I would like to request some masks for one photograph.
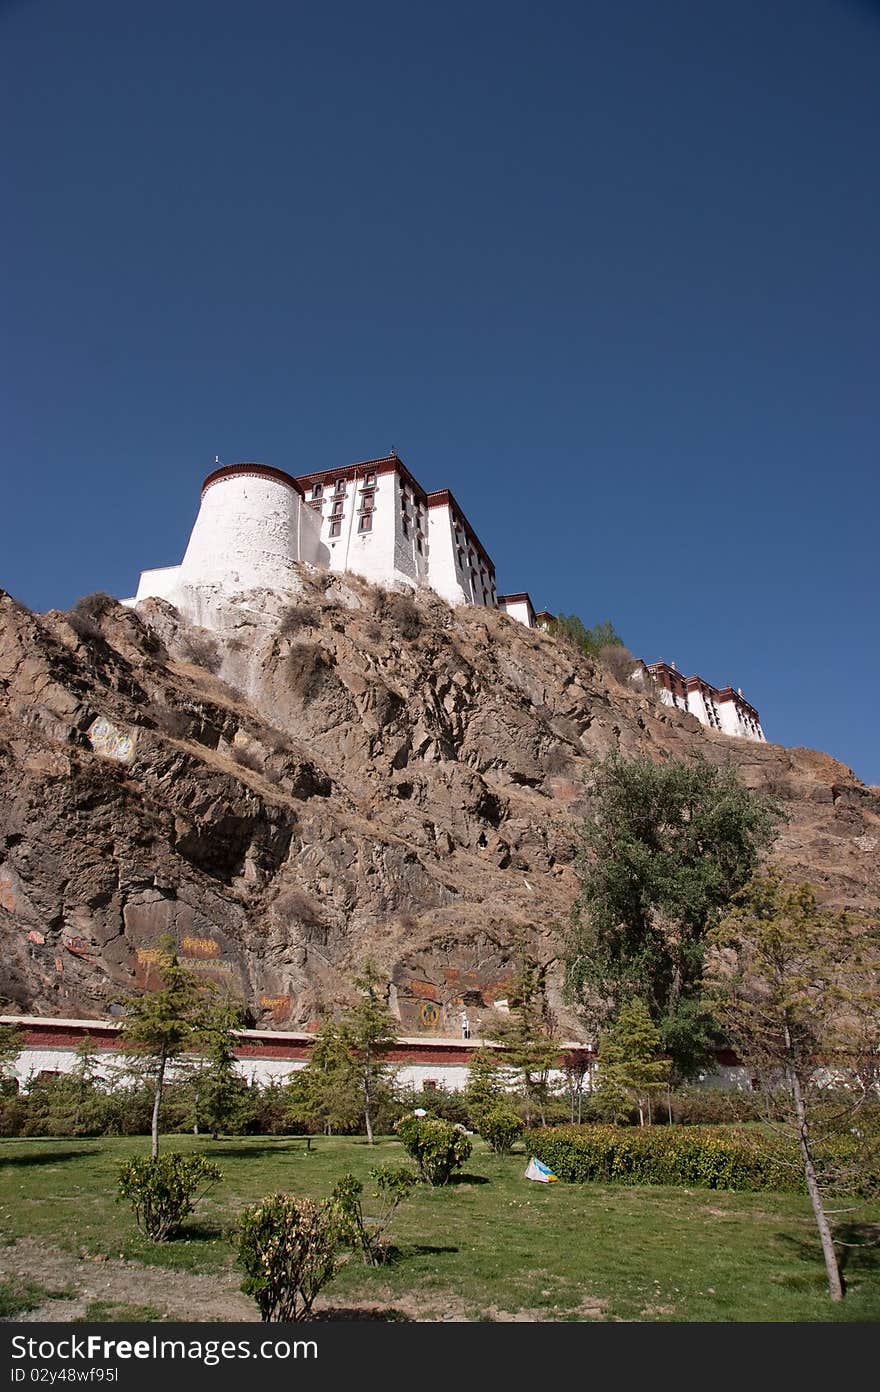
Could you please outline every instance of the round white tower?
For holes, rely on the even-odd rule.
[[[203,483],[200,509],[176,581],[176,587],[218,587],[227,593],[238,593],[258,588],[282,591],[295,586],[293,566],[300,559],[311,560],[309,541],[315,525],[302,514],[312,511],[303,505],[302,490],[293,478],[279,469],[255,463],[241,463],[216,469]]]

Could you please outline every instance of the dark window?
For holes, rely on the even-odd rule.
[[[359,525],[358,530],[362,533],[371,531],[372,527],[372,513],[366,512],[359,515]]]
[[[320,484],[314,484],[312,491],[312,495],[313,499],[318,499],[322,497],[323,493],[323,486]]]
[[[372,492],[364,492],[362,496],[361,507],[361,512],[370,512],[374,510],[375,502],[375,494]]]
[[[402,531],[404,536],[408,536],[409,532],[408,526],[408,522],[406,516],[404,515],[401,520]]]
[[[421,536],[418,536],[416,541],[417,549],[420,554],[423,552],[423,545]]]
[[[365,478],[365,486],[374,486],[376,482],[376,473],[372,471],[368,472]]]
[[[346,487],[345,480],[337,480],[335,486],[335,490],[336,494],[344,495],[346,491]]]
[[[332,537],[338,537],[341,533],[341,519],[332,519],[330,523],[329,535]]]
[[[339,517],[343,515],[344,502],[341,500],[333,501],[332,510],[332,515],[335,517]]]

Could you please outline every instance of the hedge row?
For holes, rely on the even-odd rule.
[[[802,1192],[803,1178],[795,1151],[765,1136],[745,1128],[730,1126],[649,1127],[634,1129],[599,1125],[567,1126],[546,1129],[536,1135],[532,1146],[539,1159],[551,1167],[560,1179],[572,1182],[596,1181],[635,1185],[650,1184],[733,1190],[769,1189],[786,1192]]]

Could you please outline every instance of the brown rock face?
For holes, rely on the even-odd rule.
[[[150,600],[136,613],[106,601],[85,616],[34,615],[0,591],[0,1001],[8,1010],[105,1017],[126,992],[151,983],[157,939],[171,931],[183,958],[207,978],[247,999],[262,1024],[290,1028],[312,1024],[345,996],[352,969],[369,954],[385,969],[405,1032],[458,1033],[464,1009],[474,1029],[510,983],[512,942],[524,933],[543,963],[562,1030],[576,1031],[559,998],[558,935],[576,895],[575,830],[588,808],[585,783],[593,763],[613,749],[732,763],[748,786],[774,794],[788,813],[775,853],[800,877],[813,880],[830,903],[874,911],[877,902],[880,795],[825,754],[728,739],[620,684],[558,641],[493,612],[449,608],[434,596],[385,594],[354,579],[303,574],[302,593],[284,600],[263,594],[213,607],[212,633],[186,624],[168,604]]]

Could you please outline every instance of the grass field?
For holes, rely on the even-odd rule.
[[[589,1185],[537,1185],[523,1179],[526,1156],[495,1157],[478,1141],[459,1181],[436,1191],[422,1185],[398,1213],[394,1233],[396,1258],[382,1269],[367,1269],[353,1258],[325,1292],[324,1305],[347,1313],[367,1305],[391,1318],[454,1319],[776,1321],[880,1319],[880,1246],[843,1247],[848,1298],[837,1308],[827,1300],[822,1260],[806,1200],[792,1195]],[[370,1165],[406,1160],[398,1141],[386,1138],[369,1148],[362,1138],[313,1138],[310,1152],[301,1138],[238,1138],[216,1142],[190,1137],[163,1138],[164,1148],[203,1153],[220,1163],[224,1180],[204,1201],[175,1242],[155,1246],[139,1236],[129,1209],[115,1202],[116,1170],[121,1159],[149,1150],[145,1138],[76,1141],[4,1140],[0,1151],[0,1290],[17,1286],[8,1276],[17,1248],[54,1254],[54,1276],[68,1286],[69,1269],[89,1270],[106,1258],[133,1277],[115,1299],[116,1309],[143,1308],[145,1318],[162,1316],[146,1289],[147,1268],[162,1267],[182,1291],[192,1279],[192,1319],[228,1317],[209,1292],[239,1291],[226,1230],[242,1206],[276,1190],[325,1197],[340,1174],[349,1168],[366,1181]],[[877,1240],[877,1209],[845,1236]],[[21,1298],[33,1307],[35,1294],[18,1275]],[[89,1303],[112,1319],[114,1299]]]

